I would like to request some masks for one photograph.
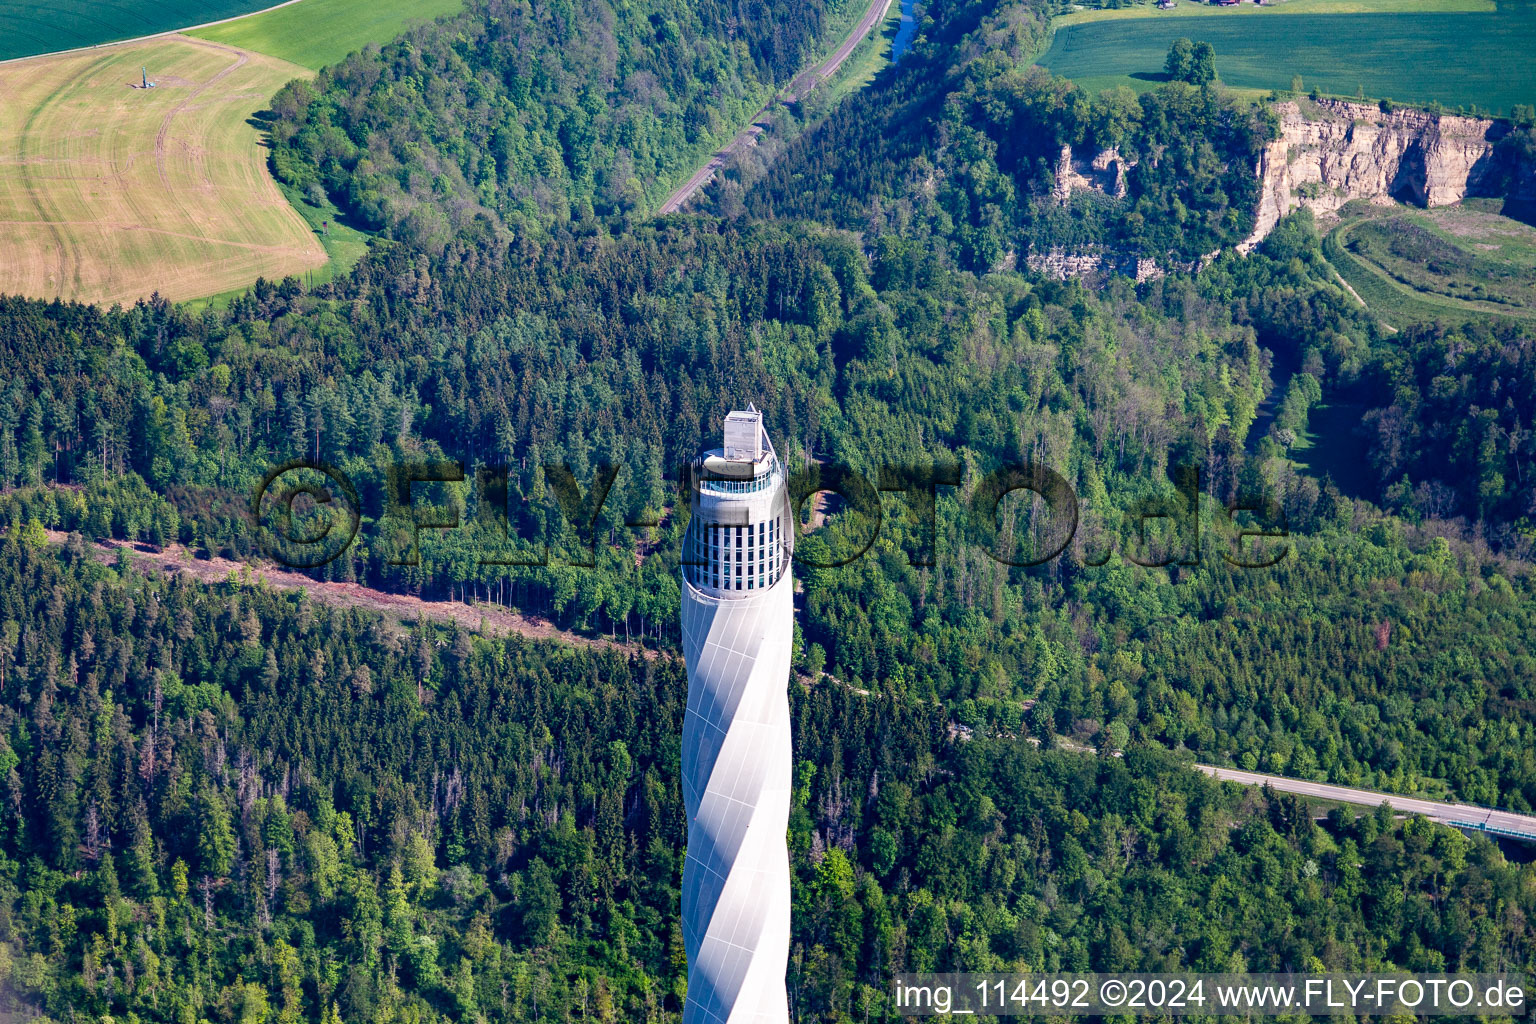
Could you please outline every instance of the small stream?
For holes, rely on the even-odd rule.
[[[1299,359],[1293,356],[1283,360],[1277,352],[1271,370],[1272,387],[1257,408],[1255,419],[1251,425],[1246,441],[1247,450],[1251,453],[1256,451],[1260,442],[1268,433],[1291,380],[1298,368]]]
[[[899,61],[903,54],[910,46],[916,30],[916,25],[914,12],[915,0],[901,0],[901,16],[898,31],[892,42],[891,62],[895,63]]]

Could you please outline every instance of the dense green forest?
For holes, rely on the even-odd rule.
[[[1458,516],[1514,523],[1523,539],[1536,539],[1536,492],[1529,481],[1533,425],[1536,347],[1531,338],[1506,328],[1471,335],[1435,323],[1412,326],[1379,365],[1375,393],[1379,404],[1366,417],[1372,438],[1372,462],[1388,504],[1438,518]]]
[[[424,541],[421,565],[395,566],[410,544],[403,522],[371,517],[353,548],[323,573],[391,589],[512,604],[574,628],[638,638],[667,649],[675,642],[678,515],[656,529],[623,526],[677,500],[663,477],[744,393],[768,410],[783,451],[814,451],[872,473],[883,461],[955,458],[980,470],[1031,456],[1067,475],[1084,503],[1080,543],[1062,558],[1032,570],[1001,567],[967,531],[963,489],[941,497],[936,567],[913,569],[916,524],[896,499],[873,551],[842,570],[804,570],[802,667],[901,696],[950,702],[969,724],[1119,745],[1150,739],[1214,759],[1399,790],[1442,787],[1468,800],[1536,806],[1530,749],[1531,583],[1523,566],[1456,529],[1392,519],[1292,469],[1270,438],[1246,447],[1271,358],[1301,359],[1326,382],[1372,380],[1374,328],[1312,272],[1316,238],[1302,221],[1277,234],[1265,253],[1133,293],[949,272],[899,240],[885,239],[868,265],[842,236],[770,227],[669,226],[615,240],[530,245],[502,260],[452,249],[435,265],[403,248],[381,248],[346,285],[352,298],[306,296],[296,288],[261,289],[221,318],[148,305],[120,313],[12,302],[13,337],[35,340],[13,360],[12,395],[36,394],[11,434],[15,482],[56,478],[84,489],[20,488],[0,503],[7,520],[240,556],[257,554],[245,504],[252,482],[277,457],[312,453],[343,466],[359,485],[369,517],[382,516],[388,464],[439,453],[510,464],[514,549],[478,516],[470,486],[440,498],[464,506],[465,527]],[[1203,465],[1202,565],[1151,569],[1131,564],[1136,503],[1173,493],[1169,469],[1183,461]],[[1290,559],[1271,570],[1237,570],[1223,562],[1222,508],[1247,490],[1270,494],[1294,534]],[[621,468],[599,526],[598,570],[582,570],[539,466],[566,461],[584,484],[603,460]],[[481,564],[548,542],[557,550],[549,568]],[[835,549],[863,527],[851,514],[804,550]],[[1307,614],[1286,604],[1305,593]]]
[[[1315,267],[1317,238],[1302,219],[1277,232],[1261,254],[1131,292],[952,271],[912,242],[883,237],[868,261],[843,235],[799,228],[673,223],[612,240],[526,242],[499,255],[452,245],[437,262],[402,246],[380,246],[351,279],[312,297],[293,285],[261,288],[220,316],[149,304],[119,313],[10,300],[4,309],[16,347],[6,391],[19,422],[0,435],[4,468],[21,487],[0,501],[5,520],[248,558],[259,553],[246,509],[250,488],[271,463],[301,453],[339,464],[359,486],[367,519],[355,545],[322,575],[440,598],[490,600],[548,616],[565,627],[637,638],[669,650],[675,641],[678,514],[654,528],[624,526],[677,504],[668,474],[745,394],[765,409],[787,456],[821,455],[871,474],[884,462],[957,459],[972,469],[965,485],[940,497],[936,566],[916,570],[917,526],[901,499],[889,499],[881,538],[867,556],[840,570],[804,570],[802,668],[903,696],[950,702],[969,723],[1078,741],[1183,744],[1209,758],[1400,790],[1441,787],[1464,798],[1525,808],[1536,804],[1529,707],[1531,586],[1523,563],[1486,545],[1500,521],[1485,517],[1474,533],[1421,508],[1396,521],[1292,468],[1271,435],[1248,445],[1274,361],[1300,362],[1330,387],[1371,388],[1395,352]],[[1007,569],[986,554],[961,508],[979,472],[1028,457],[1061,471],[1082,496],[1079,542],[1060,559],[1033,569]],[[423,495],[462,509],[464,527],[423,541],[421,565],[393,565],[410,551],[410,524],[384,515],[389,465],[438,455],[510,465],[510,543],[482,514],[469,482]],[[1171,471],[1181,463],[1202,465],[1202,565],[1154,568],[1132,542],[1139,503],[1174,494]],[[1249,492],[1278,502],[1293,536],[1289,560],[1267,571],[1228,567],[1222,508]],[[620,469],[597,528],[596,571],[570,565],[582,556],[540,467],[565,462],[584,487],[604,461]],[[844,549],[864,526],[849,514],[803,551]],[[542,549],[555,549],[548,568],[489,564]],[[1451,334],[1463,348],[1500,344],[1469,329]],[[1007,513],[1022,531],[1039,526],[1017,505]],[[1286,608],[1298,591],[1315,613]],[[1325,698],[1336,713],[1306,714]]]
[[[1192,261],[1244,238],[1251,229],[1259,185],[1252,171],[1258,152],[1279,128],[1269,109],[1229,98],[1208,82],[1200,87],[1177,80],[1138,96],[1123,88],[1103,91],[1091,99],[1081,89],[1027,62],[1044,30],[1043,3],[985,4],[938,0],[926,8],[941,25],[915,53],[796,139],[746,195],[745,209],[757,217],[809,218],[871,233],[894,232],[948,250],[959,265],[981,272],[1023,262],[1030,249],[1105,247],[1169,264]],[[1089,157],[1111,149],[1129,166],[1123,198],[1089,192],[1064,205],[1053,194],[1063,145]]]
[[[907,496],[884,494],[877,537],[856,501],[801,538],[795,651],[794,942],[789,983],[797,1023],[891,1019],[887,981],[896,969],[1531,969],[1536,874],[1490,844],[1423,821],[1335,814],[1321,824],[1292,799],[1219,786],[1184,767],[1192,759],[1401,792],[1536,810],[1536,580],[1532,574],[1533,337],[1510,324],[1450,321],[1388,330],[1341,289],[1308,214],[1292,215],[1253,253],[1141,283],[1055,281],[1027,272],[1027,254],[1052,245],[1117,247],[1177,267],[1245,235],[1253,222],[1252,156],[1274,130],[1270,115],[1206,82],[1094,97],[1027,65],[1046,28],[1042,4],[932,0],[912,55],[796,134],[758,181],[720,185],[712,214],[639,221],[657,193],[749,115],[858,13],[853,3],[505,3],[495,0],[286,88],[272,103],[273,165],[284,182],[380,232],[353,273],[317,288],[266,280],[226,305],[194,310],[154,298],[116,309],[0,297],[0,801],[0,1016],[154,1022],[677,1021],[686,977],[677,908],[685,829],[677,772],[686,677],[677,656],[678,544],[687,524],[677,468],[719,431],[725,411],[755,401],[790,467],[955,464],[961,484],[940,487],[931,531]],[[249,516],[252,489],[271,467],[295,457],[332,463],[358,488],[357,542],[312,575],[427,598],[511,607],[580,633],[629,641],[622,654],[375,618],[237,577],[213,586],[102,557],[101,537],[261,563],[269,553]],[[1045,560],[1062,519],[1020,495],[985,510],[985,474],[1024,461],[1051,467],[1076,491],[1077,529],[1059,557]],[[1061,146],[1129,160],[1125,196],[1052,197]],[[392,509],[392,466],[457,459],[465,479],[415,486],[415,512]],[[616,473],[599,515],[584,523],[554,465],[585,494]],[[506,505],[476,482],[492,466],[507,468]]]
[[[684,977],[677,903],[685,828],[676,771],[685,680],[680,663],[419,629],[411,633],[257,585],[204,586],[98,563],[81,548],[37,549],[9,538],[1,542],[0,789],[9,810],[0,837],[0,1013],[39,1006],[57,1020],[222,1021],[656,1021],[676,1018]],[[1039,751],[1020,739],[955,739],[941,708],[824,685],[792,691],[798,768],[791,827],[796,896],[790,987],[797,1020],[885,1019],[890,970],[1283,970],[1528,970],[1532,966],[1536,868],[1511,866],[1491,844],[1421,820],[1335,817],[1320,825],[1294,800],[1222,787],[1146,747],[1115,759]]]
[[[444,24],[420,27],[379,50],[368,49],[324,70],[315,82],[294,81],[272,101],[272,166],[278,178],[320,206],[328,197],[361,225],[437,252],[455,234],[496,235],[500,229],[537,230],[550,223],[588,223],[653,206],[683,168],[728,138],[862,11],[857,0],[668,3],[658,2],[476,0]]]

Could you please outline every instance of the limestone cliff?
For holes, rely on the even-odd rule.
[[[1163,276],[1164,270],[1152,259],[1099,249],[1088,251],[1070,251],[1063,247],[1053,247],[1045,252],[1030,251],[1026,256],[1025,263],[1030,270],[1060,280],[1075,278],[1097,279],[1111,273],[1131,277],[1139,283]]]
[[[1283,102],[1275,108],[1281,119],[1281,135],[1260,154],[1257,172],[1263,184],[1254,232],[1237,248],[1250,252],[1286,214],[1302,206],[1326,216],[1355,198],[1384,204],[1399,201],[1422,206],[1448,205],[1470,196],[1493,194],[1504,179],[1496,164],[1495,144],[1508,128],[1490,120],[1404,109],[1385,114],[1377,106],[1338,100]]]
[[[1507,194],[1516,199],[1536,200],[1536,167],[1502,167],[1497,143],[1510,131],[1507,123],[1408,108],[1385,113],[1376,105],[1327,99],[1282,102],[1275,106],[1281,121],[1280,135],[1261,152],[1255,170],[1262,183],[1254,230],[1236,249],[1250,253],[1285,215],[1303,206],[1325,217],[1355,198],[1383,204],[1405,202],[1420,206],[1445,206],[1469,197]],[[1101,277],[1112,272],[1135,277],[1138,281],[1160,276],[1164,268],[1195,270],[1213,260],[1218,252],[1186,264],[1098,248],[1075,252],[1057,247],[1026,253],[1024,262],[1030,269],[1056,277]],[[1091,190],[1118,198],[1126,196],[1126,179],[1132,165],[1111,148],[1086,161],[1062,145],[1056,162],[1053,200],[1065,206],[1077,191]]]

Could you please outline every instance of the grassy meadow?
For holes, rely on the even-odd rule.
[[[1115,8],[1094,8],[1072,11],[1053,20],[1053,28],[1096,22],[1153,18],[1161,20],[1194,17],[1200,18],[1267,17],[1283,14],[1326,14],[1495,12],[1498,8],[1497,0],[1266,0],[1262,6],[1248,3],[1227,7],[1191,0],[1183,0],[1170,10],[1159,10],[1150,2]]]
[[[458,12],[462,7],[462,0],[303,0],[303,2],[189,33],[197,37],[263,53],[316,71],[371,43],[382,44],[398,36],[408,24]]]
[[[290,63],[175,36],[98,51],[52,56],[0,66],[0,88],[6,116],[0,118],[0,231],[4,232],[6,257],[0,264],[0,293],[126,304],[154,290],[171,299],[194,298],[250,284],[256,277],[278,278],[324,266],[328,256],[313,231],[279,191],[268,172],[260,133],[248,119],[283,82],[306,72]],[[140,90],[140,66],[151,65],[157,88]]]
[[[0,60],[37,55],[180,29],[188,26],[245,14],[271,6],[280,0],[100,0],[3,0],[0,4]]]
[[[890,5],[882,22],[877,25],[872,35],[867,36],[830,81],[819,87],[826,91],[824,102],[829,106],[846,96],[867,87],[881,71],[890,65],[893,41],[900,29],[902,12],[900,0]]]
[[[1379,208],[1356,203],[1345,207],[1343,221],[1325,238],[1324,253],[1365,304],[1387,323],[1396,326],[1419,320],[1463,320],[1483,318],[1536,319],[1536,228],[1498,214],[1499,201],[1474,199],[1454,206],[1423,210],[1405,207]]]
[[[1343,242],[1354,255],[1387,273],[1393,280],[1421,294],[1451,299],[1483,309],[1536,316],[1536,228],[1490,214],[1452,208],[1371,218],[1352,226]]]
[[[1144,90],[1162,82],[1163,62],[1171,41],[1182,36],[1210,42],[1216,51],[1218,73],[1225,84],[1244,90],[1288,89],[1297,75],[1307,88],[1334,95],[1386,98],[1413,104],[1435,103],[1502,114],[1536,95],[1536,3],[1500,2],[1496,7],[1483,0],[1370,0],[1295,0],[1264,7],[1215,8],[1186,1],[1167,13],[1149,7],[1076,13],[1059,20],[1051,44],[1038,63],[1094,91],[1118,84]]]

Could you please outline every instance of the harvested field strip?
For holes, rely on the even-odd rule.
[[[0,263],[0,293],[125,304],[156,291],[170,299],[188,299],[246,285],[259,276],[278,278],[324,265],[326,256],[315,235],[281,195],[267,171],[259,130],[246,120],[284,82],[306,71],[272,58],[175,35],[100,52],[40,58],[0,67],[0,94],[6,97],[0,123],[0,223],[5,226]],[[141,89],[141,67],[149,65],[156,88]]]

